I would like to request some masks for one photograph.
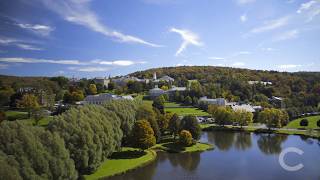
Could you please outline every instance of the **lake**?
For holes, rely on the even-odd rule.
[[[267,180],[288,179],[292,180],[297,179],[315,179],[320,180],[320,144],[318,140],[292,135],[266,134],[259,134],[240,132],[227,132],[218,131],[214,132],[204,132],[201,137],[200,141],[204,142],[208,142],[215,145],[215,150],[198,153],[187,153],[181,154],[158,152],[158,156],[156,161],[142,168],[117,176],[109,178],[115,180],[149,180],[153,179],[158,180],[196,180],[200,179],[207,180],[211,180],[215,179],[220,180],[245,180],[252,179]],[[293,147],[298,148],[304,152],[302,155],[296,153],[290,152],[285,155],[284,160],[287,165],[292,166],[299,164],[303,164],[303,168],[297,171],[288,171],[282,168],[279,163],[279,153],[289,147]]]

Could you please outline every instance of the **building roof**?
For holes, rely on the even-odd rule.
[[[186,91],[187,88],[185,87],[180,87],[172,86],[172,88],[167,91]]]
[[[158,79],[161,81],[161,80],[168,81],[174,81],[174,79],[166,75]]]
[[[248,112],[253,112],[251,113],[255,112],[255,110],[251,105],[247,104],[244,104],[240,105],[234,105],[230,107],[235,111],[240,110],[244,110]]]

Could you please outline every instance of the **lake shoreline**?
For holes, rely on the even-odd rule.
[[[281,129],[281,128],[276,130],[270,129],[264,129],[252,127],[244,127],[242,128],[238,127],[234,127],[220,126],[212,125],[210,126],[201,128],[203,129],[201,130],[205,132],[216,131],[222,131],[241,132],[249,132],[258,133],[277,134],[292,135],[296,135],[306,137],[317,139],[319,139],[320,137],[320,131],[318,130],[312,130],[316,132],[315,134],[307,134],[310,133],[306,130],[302,130],[296,129],[298,130],[293,129],[291,130],[285,129]]]

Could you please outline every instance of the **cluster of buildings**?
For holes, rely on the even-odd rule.
[[[234,111],[241,110],[242,110],[253,113],[262,110],[262,107],[260,106],[253,106],[249,104],[240,104],[236,102],[227,102],[227,100],[223,98],[209,99],[206,97],[202,97],[199,99],[199,103],[203,103],[211,105],[226,106],[230,106]]]
[[[248,84],[252,85],[261,84],[265,86],[270,85],[272,85],[272,82],[268,81],[248,81]]]

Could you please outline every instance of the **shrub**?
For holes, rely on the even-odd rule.
[[[300,126],[305,126],[303,127],[308,126],[308,120],[306,119],[302,119],[300,122]]]
[[[186,130],[182,130],[179,135],[179,143],[184,146],[190,146],[194,143],[193,142],[192,136],[190,132]]]
[[[320,127],[320,120],[317,121],[317,126]]]

